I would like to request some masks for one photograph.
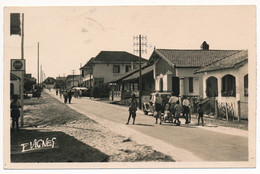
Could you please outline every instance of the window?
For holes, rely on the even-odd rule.
[[[192,93],[193,93],[193,77],[189,77],[189,92]]]
[[[225,75],[222,79],[222,96],[227,97],[231,97],[229,96],[235,97],[236,95],[236,80],[234,76],[230,75]]]
[[[113,65],[113,73],[120,73],[120,65]]]
[[[244,76],[244,96],[248,96],[248,74]]]
[[[125,68],[125,72],[127,72],[131,70],[131,65],[126,65]]]

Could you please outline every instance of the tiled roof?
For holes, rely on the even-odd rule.
[[[94,57],[92,57],[84,66],[80,68],[80,70],[84,68],[86,68],[90,67],[91,64],[94,59]]]
[[[235,68],[235,67],[244,63],[248,61],[248,52],[247,50],[243,50],[239,52],[230,56],[224,58],[220,60],[216,61],[201,68],[197,70],[195,70],[195,73],[200,73],[204,72],[213,71],[224,69]]]
[[[94,58],[93,62],[95,63],[100,62],[135,62],[139,61],[139,57],[137,56],[124,51],[102,51]],[[149,60],[142,58],[142,62],[143,61],[147,62]]]
[[[128,77],[122,80],[130,80],[139,78],[139,71],[138,71],[134,73]],[[153,66],[149,66],[149,67],[144,68],[141,72],[142,75],[146,74],[152,71],[153,71]]]
[[[186,50],[166,49],[155,49],[155,51],[160,57],[164,58],[166,62],[168,62],[171,66],[180,67],[200,67],[209,64],[218,60],[234,54],[242,50]]]
[[[80,79],[81,77],[81,75],[68,75],[66,79],[67,80],[73,80],[74,77],[74,80]]]

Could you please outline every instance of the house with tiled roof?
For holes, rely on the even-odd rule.
[[[137,56],[124,51],[101,51],[97,56],[90,59],[84,66],[80,68],[82,77],[83,77],[83,83],[85,87],[101,87],[103,86],[114,79],[121,76],[134,69],[137,69],[139,65],[139,57]],[[141,58],[141,63],[145,65],[148,61],[148,60]]]
[[[196,74],[201,74],[203,78],[202,77],[202,82],[203,82],[201,87],[203,91],[203,98],[210,97],[215,96],[218,103],[218,108],[225,108],[224,111],[239,118],[248,118],[248,50],[240,50],[234,54],[224,57],[209,64],[205,65],[198,69],[193,72]]]
[[[168,49],[155,49],[150,57],[149,61],[152,62],[154,67],[153,76],[155,80],[155,91],[166,92],[173,92],[177,95],[181,96],[185,95],[192,96],[203,96],[203,89],[201,88],[203,81],[203,74],[194,74],[194,71],[206,65],[237,53],[241,50],[209,50],[209,47],[206,42],[202,44],[201,49],[195,50]]]

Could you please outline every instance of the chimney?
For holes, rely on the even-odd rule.
[[[201,45],[201,50],[209,50],[209,46],[205,40]]]

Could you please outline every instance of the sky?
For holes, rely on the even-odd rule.
[[[39,53],[40,63],[46,78],[51,77],[66,76],[73,73],[74,69],[76,75],[80,73],[79,68],[85,64],[91,57],[95,57],[101,51],[126,51],[133,54],[139,55],[132,50],[137,47],[133,47],[133,36],[140,35],[147,35],[147,53],[141,55],[148,60],[155,47],[163,49],[200,49],[200,46],[204,40],[210,45],[210,49],[249,49],[255,42],[255,10],[254,6],[120,6],[116,7],[88,6],[83,7],[75,6],[69,7],[4,7],[4,60],[21,59],[21,37],[16,35],[10,36],[10,13],[24,13],[24,56],[26,60],[26,73],[30,73],[37,78],[37,44],[39,41]]]

